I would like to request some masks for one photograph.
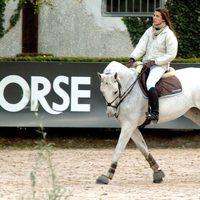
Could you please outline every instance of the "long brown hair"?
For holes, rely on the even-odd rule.
[[[162,17],[165,22],[174,33],[175,33],[174,29],[171,22],[168,10],[165,8],[156,8],[156,10],[154,11],[160,12]]]

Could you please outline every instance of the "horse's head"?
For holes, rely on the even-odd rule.
[[[107,108],[107,112],[108,117],[114,117],[112,116],[118,117],[119,111],[119,106],[128,95],[130,93],[136,82],[136,80],[137,74],[135,69],[132,69],[132,70],[128,68],[124,65],[118,62],[114,61],[112,61],[112,62],[108,64],[103,73],[98,73],[98,77],[100,78],[101,82],[100,89],[106,101]]]
[[[119,76],[118,78],[117,72],[114,74],[110,74],[98,73],[98,77],[100,78],[101,82],[100,86],[100,90],[102,93],[106,101],[107,109],[106,114],[107,112],[108,117],[112,117],[116,115],[117,111],[117,105],[119,101],[121,86],[119,80]]]
[[[123,86],[126,90],[128,88],[126,84],[130,84],[130,76],[132,81],[132,74],[133,72],[125,66],[118,62],[114,61],[110,63],[109,63],[102,74],[100,73],[98,73],[98,77],[100,78],[101,82],[100,89],[102,93],[105,98],[107,106],[107,112],[106,112],[109,118],[110,117],[117,116],[118,108],[119,105],[121,100],[122,94],[120,93],[124,92]]]

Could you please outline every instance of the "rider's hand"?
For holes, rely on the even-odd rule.
[[[147,61],[149,62],[145,63],[145,65],[147,68],[151,68],[154,64],[155,66],[155,61]]]
[[[133,67],[133,65],[135,61],[135,59],[134,58],[130,58],[127,64],[125,65],[129,68]]]

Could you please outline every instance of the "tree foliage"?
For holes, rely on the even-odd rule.
[[[140,38],[147,28],[149,28],[152,24],[152,19],[147,17],[123,17],[123,19],[122,19],[124,22],[130,35],[133,46],[135,46],[138,42]]]
[[[5,0],[0,0],[0,38],[3,37],[4,33],[4,20],[5,22],[4,15],[6,5]]]
[[[175,28],[175,29],[179,44],[179,56],[187,58],[188,57],[200,57],[200,23],[199,19],[200,15],[200,4],[199,0],[192,0],[194,1],[186,0],[168,0],[166,4],[167,9],[170,11],[170,17],[172,21]]]
[[[6,4],[10,2],[8,1],[12,1],[11,0],[0,0],[0,38],[1,38],[15,26],[19,20],[21,11],[26,3],[30,3],[33,4],[34,8],[35,8],[35,12],[38,13],[43,5],[51,6],[52,8],[52,4],[53,0],[12,0],[13,1],[19,1],[17,2],[17,6],[14,10],[13,13],[10,18],[9,21],[9,26],[6,28],[4,27],[5,17],[4,13],[5,15]]]

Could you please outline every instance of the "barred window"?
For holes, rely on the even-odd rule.
[[[153,13],[155,9],[156,8],[164,6],[165,2],[165,0],[103,0],[102,3],[102,12],[103,16],[148,16],[152,16]]]

